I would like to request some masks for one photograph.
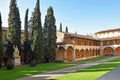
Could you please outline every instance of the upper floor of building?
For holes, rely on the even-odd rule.
[[[115,38],[119,38],[120,36],[120,28],[115,28],[117,29],[111,29],[99,31],[100,32],[95,33],[95,36],[96,38],[101,40]]]
[[[86,35],[82,35],[74,33],[69,33],[57,31],[57,43],[63,43],[70,44],[81,45],[94,46],[99,46],[100,45],[100,41],[92,36]]]

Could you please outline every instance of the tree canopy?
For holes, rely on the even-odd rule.
[[[56,48],[57,44],[56,46],[56,29],[55,20],[53,8],[50,6],[47,11],[47,15],[45,17],[44,30],[44,35],[45,39],[44,37],[45,45],[45,58],[46,62],[51,62],[55,60]]]
[[[33,53],[34,53],[36,62],[41,62],[43,60],[44,56],[43,52],[44,50],[44,48],[43,35],[41,21],[41,14],[40,9],[39,0],[37,0],[37,1],[34,11],[33,18],[33,22],[32,35],[33,35],[32,38],[32,44],[31,45]]]

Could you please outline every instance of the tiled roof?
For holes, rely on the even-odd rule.
[[[74,39],[74,37],[86,39],[89,39],[92,40],[90,39],[95,40],[99,40],[93,37],[94,36],[87,35],[83,35],[72,33],[65,33],[65,37],[73,37]]]
[[[115,28],[117,29],[113,29],[103,30],[95,33],[95,34],[108,32],[116,31],[120,31],[120,28]]]

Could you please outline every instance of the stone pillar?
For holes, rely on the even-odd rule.
[[[66,56],[67,54],[67,50],[65,50],[64,58],[64,62],[67,62]]]
[[[114,41],[114,46],[116,43],[114,39]]]
[[[102,51],[103,45],[103,41],[100,41],[100,54],[102,57]]]
[[[72,62],[75,62],[75,50],[73,50],[72,57]]]

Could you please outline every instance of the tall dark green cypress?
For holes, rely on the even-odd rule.
[[[28,41],[28,13],[29,9],[26,10],[24,25],[24,33],[25,41]]]
[[[60,30],[58,31],[62,32],[62,23],[60,23]]]
[[[15,39],[15,43],[14,43],[18,48],[21,53],[21,23],[19,11],[18,6],[16,10],[17,22],[17,26],[15,27],[16,31],[15,30],[16,35],[15,35],[17,39]]]
[[[57,44],[56,46],[56,29],[55,20],[53,8],[50,6],[47,11],[47,15],[45,17],[44,30],[45,44],[45,58],[46,62],[51,62],[55,60],[56,48]]]
[[[41,16],[40,9],[39,0],[37,0],[36,6],[34,10],[33,19],[33,27],[32,31],[33,29],[32,33],[33,37],[32,35],[32,45],[31,45],[33,53],[34,53],[36,62],[38,62],[38,63],[42,61],[44,57],[43,50],[44,52],[44,48],[43,35],[41,21]]]
[[[4,50],[3,44],[2,33],[2,23],[1,12],[0,15],[0,69],[1,67],[3,58]]]
[[[25,36],[24,45],[24,63],[26,63],[26,65],[29,61],[29,54],[30,50],[29,47],[30,49],[29,45],[30,47],[29,43],[28,32],[28,13],[29,9],[26,10],[26,11],[24,25],[24,38]]]
[[[7,57],[11,56],[12,58],[13,49],[13,45],[17,46],[20,52],[21,48],[21,39],[20,41],[21,37],[21,24],[19,10],[17,6],[16,0],[11,0],[10,2],[10,6],[9,9],[10,7],[8,22],[8,31],[7,38],[9,43],[8,48],[10,49],[6,49],[9,51],[5,51],[8,53],[6,54],[12,54]]]
[[[68,27],[66,25],[66,28],[65,32],[68,33]]]

